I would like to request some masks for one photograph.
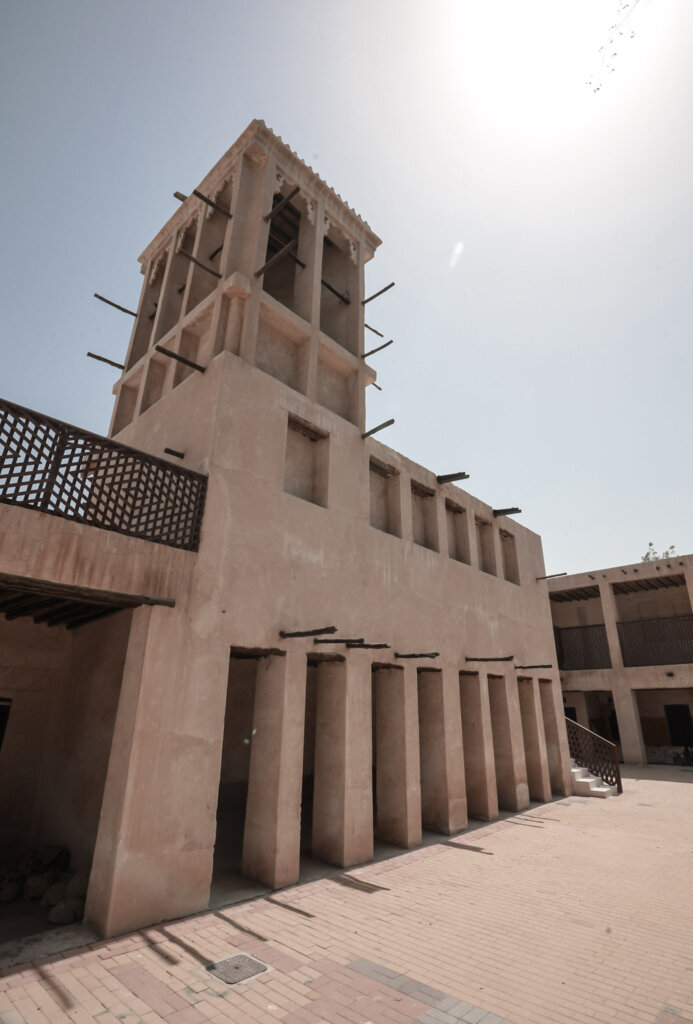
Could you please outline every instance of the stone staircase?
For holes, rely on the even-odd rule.
[[[576,795],[598,797],[605,798],[613,795],[617,795],[618,791],[617,787],[607,784],[600,778],[592,774],[587,768],[577,765],[575,761],[571,758],[571,773],[573,781],[573,790]]]

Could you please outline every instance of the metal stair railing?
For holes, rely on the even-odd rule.
[[[585,727],[566,717],[566,723],[570,754],[576,764],[587,769],[594,775],[602,778],[604,782],[617,788],[619,794],[623,793],[617,746]]]

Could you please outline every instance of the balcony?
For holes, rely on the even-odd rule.
[[[207,483],[205,476],[105,438],[0,399],[0,503],[12,504],[130,536],[190,551],[198,550]]]
[[[666,665],[689,663],[693,662],[693,614],[638,620],[618,623],[618,631],[624,666],[629,667]]]
[[[556,628],[554,630],[559,670],[572,671],[608,668],[612,667],[605,626],[601,624],[596,625]]]

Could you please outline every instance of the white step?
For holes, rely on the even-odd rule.
[[[591,774],[587,768],[575,764],[574,760],[571,759],[571,773],[573,780],[573,789],[575,794],[585,796],[591,796],[604,798],[618,793],[617,787],[609,785],[599,778]]]

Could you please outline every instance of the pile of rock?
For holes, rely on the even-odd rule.
[[[70,854],[68,849],[58,846],[45,846],[39,849],[24,849],[0,866],[0,904],[21,899],[31,901],[40,899],[40,906],[48,909],[48,922],[55,924],[70,924],[82,919],[90,871],[84,868],[69,872]]]

